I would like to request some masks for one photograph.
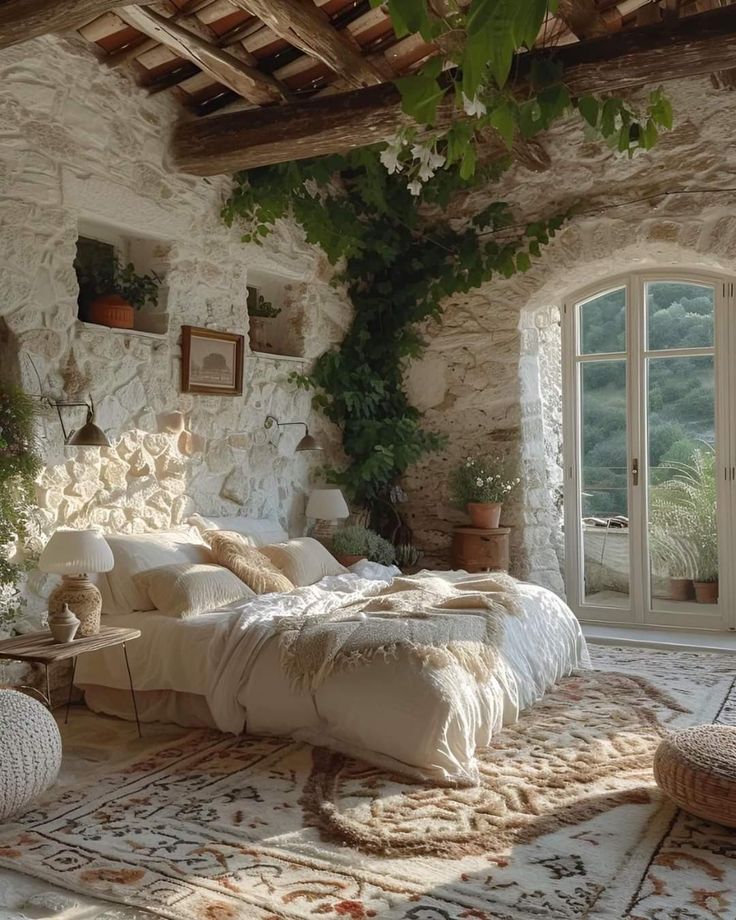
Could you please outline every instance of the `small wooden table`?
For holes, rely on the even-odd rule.
[[[453,566],[472,573],[499,570],[508,571],[510,561],[509,540],[510,528],[504,527],[493,529],[487,529],[468,527],[456,527],[453,533]]]
[[[45,695],[39,692],[48,708],[52,709],[49,679],[49,665],[72,658],[72,670],[66,707],[65,724],[68,720],[75,675],[77,657],[81,654],[118,645],[122,646],[128,676],[134,714],[139,737],[142,737],[140,723],[131,672],[128,659],[126,643],[142,636],[139,629],[102,626],[97,634],[89,637],[81,637],[68,643],[56,643],[49,631],[36,632],[14,637],[0,641],[0,659],[17,660],[43,664],[45,671]]]

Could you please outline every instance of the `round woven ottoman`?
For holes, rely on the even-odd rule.
[[[61,764],[62,748],[60,733],[54,718],[45,706],[21,692],[13,690],[0,690],[0,822],[21,811],[55,782]]]
[[[662,740],[655,753],[654,762],[654,776],[659,787],[682,809],[696,816],[730,827],[736,827],[736,728],[710,724],[683,729],[672,733]]]

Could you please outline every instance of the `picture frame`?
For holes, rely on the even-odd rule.
[[[182,357],[181,386],[182,392],[212,395],[231,396],[243,395],[244,346],[244,335],[188,325],[182,325]]]

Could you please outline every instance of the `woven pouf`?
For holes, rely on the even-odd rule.
[[[10,690],[0,690],[0,822],[21,811],[55,782],[61,765],[62,749],[60,732],[52,715],[45,706],[21,692]]]
[[[654,757],[654,775],[657,783],[664,793],[685,811],[702,818],[731,827],[736,827],[736,728],[709,724],[683,729],[669,734],[661,742]]]

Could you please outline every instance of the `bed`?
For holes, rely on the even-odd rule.
[[[331,608],[375,595],[392,581],[398,570],[363,563],[288,592],[250,596],[184,620],[155,610],[122,609],[120,582],[131,570],[130,553],[119,565],[118,586],[101,586],[105,624],[140,628],[142,637],[128,647],[142,720],[212,727],[224,731],[284,735],[335,749],[378,765],[438,783],[470,785],[477,781],[475,750],[487,744],[492,735],[543,696],[563,676],[590,663],[578,621],[562,600],[542,587],[518,583],[518,615],[505,617],[493,674],[482,684],[455,664],[438,667],[419,666],[406,650],[388,659],[379,656],[361,667],[333,671],[315,688],[295,686],[283,668],[278,624],[285,616],[308,616],[311,610]],[[132,717],[124,664],[112,649],[80,657],[76,679],[91,709],[128,719]],[[160,565],[163,557],[206,558],[207,546],[192,532],[174,540],[162,555],[159,536],[149,537],[156,551],[130,537],[135,566]],[[286,536],[276,528],[245,521],[239,528],[257,543]],[[461,584],[466,573],[430,573],[450,585]],[[209,520],[205,526],[223,527],[222,522]],[[120,546],[112,545],[118,567]],[[234,527],[232,518],[224,526]]]

